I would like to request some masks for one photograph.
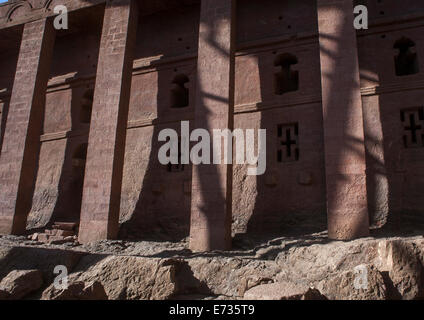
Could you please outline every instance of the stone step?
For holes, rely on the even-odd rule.
[[[46,234],[52,236],[62,236],[66,237],[69,236],[73,236],[76,234],[72,231],[65,230],[59,229],[47,229],[43,232]]]
[[[69,231],[74,231],[76,229],[77,225],[77,223],[69,222],[55,222],[52,227],[53,229],[57,229]]]

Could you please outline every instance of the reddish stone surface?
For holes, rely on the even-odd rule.
[[[27,215],[30,209],[32,192],[36,171],[36,166],[39,150],[39,137],[41,132],[44,106],[44,96],[46,89],[55,36],[51,20],[43,19],[25,24],[23,31],[21,44],[15,77],[10,101],[9,110],[0,159],[0,234],[19,234],[25,232]]]
[[[234,25],[235,1],[219,0],[203,0],[201,5],[198,58],[195,115],[195,127],[206,129],[212,134],[213,129],[233,129],[234,77]],[[191,206],[190,247],[193,251],[224,250],[229,249],[231,245],[231,220],[232,166],[223,164],[219,165],[202,164],[193,166],[192,195]]]
[[[84,189],[82,201],[79,239],[81,243],[116,237],[118,232],[119,206],[120,200],[126,131],[129,98],[131,85],[131,71],[136,33],[137,19],[137,7],[135,1],[131,0],[109,2],[106,7],[100,48],[98,68],[95,87],[87,157],[86,171],[84,181]]]
[[[330,238],[335,239],[346,240],[369,235],[369,225],[366,187],[364,134],[358,60],[356,46],[356,32],[353,27],[353,0],[318,0],[318,22],[320,46],[322,99],[325,150],[325,166],[327,190],[327,198],[328,232]],[[337,95],[333,94],[337,90]]]
[[[244,129],[267,129],[267,170],[264,176],[247,176],[247,165],[234,165],[232,177],[232,233],[252,233],[285,235],[296,229],[306,233],[325,229],[328,208],[331,237],[344,238],[366,234],[366,207],[371,225],[382,226],[388,221],[422,218],[424,177],[424,146],[405,147],[403,137],[411,134],[407,129],[409,117],[402,122],[401,114],[415,109],[417,124],[424,126],[419,117],[424,79],[424,27],[421,23],[424,12],[423,2],[413,0],[362,1],[369,9],[370,29],[355,32],[351,23],[353,9],[350,1],[316,1],[239,0],[236,7],[234,82],[234,127]],[[132,76],[126,72],[122,79],[132,77],[125,144],[122,138],[125,125],[117,106],[127,98],[128,85],[115,84],[110,69],[117,61],[98,57],[105,10],[104,1],[70,1],[70,32],[58,31],[53,51],[47,89],[35,103],[45,107],[42,133],[31,134],[34,121],[24,128],[6,120],[13,97],[26,97],[28,75],[35,74],[31,68],[25,67],[25,77],[15,73],[25,23],[39,23],[47,16],[53,15],[52,7],[61,1],[46,2],[28,0],[15,10],[11,10],[15,2],[0,4],[0,106],[2,114],[1,136],[17,159],[23,158],[23,150],[33,150],[41,144],[40,151],[29,152],[36,160],[16,160],[14,155],[0,155],[0,164],[6,157],[11,161],[3,163],[0,200],[9,209],[0,211],[5,233],[12,232],[11,226],[15,212],[22,212],[19,229],[41,228],[46,230],[56,221],[79,223],[82,210],[86,234],[92,233],[93,239],[106,238],[116,232],[118,211],[122,238],[181,240],[189,235],[192,203],[212,203],[205,211],[216,215],[218,233],[204,226],[208,219],[194,219],[193,230],[203,230],[198,239],[209,239],[209,231],[227,246],[228,225],[223,218],[228,216],[228,172],[217,167],[205,173],[208,184],[201,187],[210,194],[201,199],[199,172],[192,174],[192,165],[170,170],[158,162],[157,153],[162,144],[157,139],[159,131],[168,127],[178,131],[182,120],[189,120],[191,129],[200,126],[229,124],[228,103],[207,100],[206,107],[223,108],[223,122],[198,107],[198,100],[206,91],[229,98],[230,85],[224,86],[228,73],[220,69],[212,49],[199,43],[199,21],[203,20],[200,1],[137,1],[139,15]],[[419,70],[416,74],[397,76],[394,59],[400,53],[394,46],[402,38],[413,40]],[[293,55],[297,60],[290,69],[299,74],[298,90],[276,94],[276,76],[283,68],[275,65],[281,55]],[[297,124],[298,159],[278,161],[277,154],[283,140],[278,135],[278,126],[289,127]],[[103,90],[111,84],[122,91],[117,103],[94,102],[92,122],[83,119],[95,87],[99,87],[97,96],[107,97]],[[174,79],[182,75],[187,77],[188,107],[173,108]],[[36,169],[35,190],[17,184],[21,176],[33,184],[34,178],[27,172]],[[84,179],[86,187],[85,209],[81,210]],[[215,33],[210,36],[219,43],[228,38]],[[32,146],[17,149],[17,140]],[[99,75],[107,74],[107,81],[96,79],[96,70]],[[327,47],[333,54],[334,59],[323,54]],[[24,201],[16,202],[17,193],[23,195]],[[199,72],[212,64],[212,71]],[[84,147],[93,149],[84,157]],[[209,247],[207,240],[199,247]],[[218,74],[225,75],[218,83]],[[89,131],[94,140],[88,141]],[[214,29],[221,30],[218,22]]]

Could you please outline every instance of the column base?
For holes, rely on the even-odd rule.
[[[107,221],[90,221],[88,222],[81,222],[80,225],[78,237],[78,241],[83,244],[104,240],[113,240],[117,238],[118,231],[118,227],[111,228]]]
[[[18,218],[20,217],[15,216],[15,218],[7,217],[0,217],[0,235],[21,235],[25,234],[26,230],[26,217]]]
[[[13,219],[6,217],[0,217],[0,235],[8,235],[12,234],[12,231]]]
[[[328,238],[336,240],[352,240],[357,238],[369,236],[369,223],[367,202],[366,179],[366,174],[331,174],[327,176],[327,205],[328,227]]]
[[[228,237],[228,233],[222,223],[213,223],[213,226],[208,227],[202,226],[197,226],[192,224],[190,235],[189,247],[191,251],[196,252],[204,252],[216,250],[221,251],[227,251],[231,250],[232,244],[231,237]]]

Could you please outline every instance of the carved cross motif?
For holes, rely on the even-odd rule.
[[[405,110],[401,111],[401,119],[403,126],[404,133],[403,138],[403,143],[406,148],[413,148],[424,147],[424,108],[416,108],[414,109]]]
[[[298,124],[291,124],[287,125],[279,125],[278,128],[277,153],[277,162],[291,162],[299,160],[298,132]]]

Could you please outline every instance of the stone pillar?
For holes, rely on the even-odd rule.
[[[112,239],[116,237],[119,227],[119,214],[126,134],[134,52],[135,46],[138,15],[138,9],[135,0],[111,0],[106,3],[100,47],[91,119],[81,212],[79,239],[80,243],[85,243],[105,239]]]
[[[199,40],[197,74],[197,82],[195,106],[195,126],[209,131],[212,140],[212,129],[233,129],[234,88],[234,40],[235,0],[201,0],[201,6]],[[223,165],[201,164],[193,166],[191,214],[190,247],[193,251],[228,250],[231,248],[232,182],[232,165]]]
[[[363,120],[358,60],[356,33],[353,24],[353,0],[318,0],[318,19],[321,71],[322,99],[325,153],[325,162],[327,193],[328,234],[331,239],[347,240],[369,235],[366,183],[366,172]]]
[[[21,234],[25,232],[27,216],[31,208],[32,198],[39,152],[44,112],[46,88],[49,76],[55,37],[55,31],[50,20],[42,19],[24,25],[16,72],[13,85],[0,160],[0,234]]]

